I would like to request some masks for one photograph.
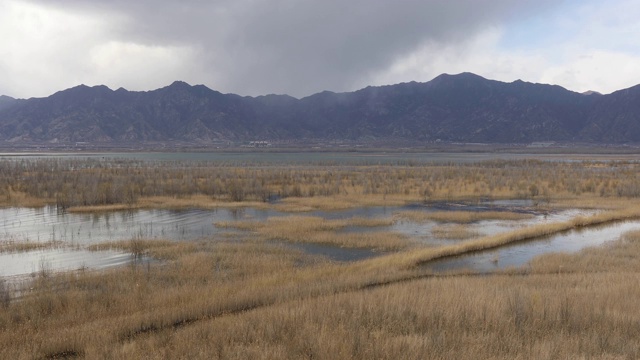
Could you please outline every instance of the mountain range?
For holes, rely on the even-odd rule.
[[[337,93],[326,91],[299,99],[286,95],[272,95],[249,97],[221,93],[201,85],[194,86],[178,81],[166,87],[146,92],[129,91],[122,88],[113,91],[105,86],[77,86],[43,98],[17,99],[0,95],[0,142],[49,142],[138,143],[164,141],[176,141],[203,144],[219,142],[239,143],[256,140],[305,142],[309,140],[390,141],[492,143],[573,142],[607,144],[640,143],[640,85],[605,95],[594,92],[580,94],[555,85],[527,83],[519,80],[509,83],[486,79],[470,72],[456,75],[443,74],[425,83],[412,82],[385,86],[368,87],[354,92]]]

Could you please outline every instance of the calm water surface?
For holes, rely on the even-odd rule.
[[[637,157],[622,155],[604,155],[592,154],[588,155],[550,154],[490,153],[450,153],[440,152],[436,153],[364,152],[251,152],[144,152],[68,153],[0,153],[0,159],[12,160],[29,158],[108,159],[124,159],[140,161],[202,161],[225,162],[237,164],[269,164],[273,165],[292,164],[343,164],[347,165],[376,164],[414,164],[437,163],[471,163],[492,160],[508,160],[531,159],[554,161],[600,160],[605,161],[615,158],[637,161]]]
[[[488,250],[451,258],[436,261],[425,264],[424,266],[437,272],[465,269],[486,273],[497,270],[524,266],[535,257],[549,253],[574,253],[588,247],[598,246],[618,239],[626,232],[640,229],[640,221],[625,221],[601,226],[597,226],[568,231],[534,240],[517,243],[492,250]]]
[[[58,211],[54,206],[35,209],[27,208],[16,208],[0,209],[0,237],[20,241],[43,242],[62,241],[71,245],[88,245],[108,241],[126,240],[137,237],[146,238],[157,238],[177,240],[191,240],[214,235],[230,230],[217,228],[213,223],[217,222],[239,220],[262,220],[272,216],[281,216],[281,213],[270,210],[261,210],[249,208],[239,209],[195,210],[141,210],[83,214]]]

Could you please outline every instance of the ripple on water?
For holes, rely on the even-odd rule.
[[[48,249],[35,251],[12,253],[4,253],[0,254],[0,275],[5,276],[16,276],[28,274],[35,274],[41,272],[51,272],[69,270],[75,270],[83,268],[101,269],[124,265],[134,260],[133,255],[114,251],[94,251],[67,249]]]

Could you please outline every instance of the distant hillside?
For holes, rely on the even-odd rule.
[[[169,86],[149,92],[132,92],[121,88],[114,91],[104,86],[89,87],[82,85],[56,93],[48,97],[18,100],[6,96],[0,97],[0,141],[71,142],[111,142],[182,141],[204,144],[219,141],[241,142],[254,140],[301,141],[305,139],[328,140],[393,140],[501,143],[523,143],[548,141],[610,143],[640,142],[640,85],[607,95],[575,93],[558,86],[517,81],[510,83],[489,80],[470,73],[457,75],[441,75],[426,83],[413,82],[387,86],[369,87],[350,93],[322,92],[299,100],[286,95],[247,97],[217,92],[202,85],[192,86],[183,82],[175,82]]]
[[[0,95],[0,111],[1,111],[10,107],[14,105],[17,101],[16,99],[4,95]]]

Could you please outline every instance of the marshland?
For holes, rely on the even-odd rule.
[[[178,155],[8,156],[0,159],[0,358],[416,358],[446,359],[455,358],[596,358],[627,359],[640,357],[640,217],[639,163],[629,157],[539,156],[496,156],[369,154],[365,156],[316,154],[300,156],[273,153],[252,158],[246,154],[182,157]]]

